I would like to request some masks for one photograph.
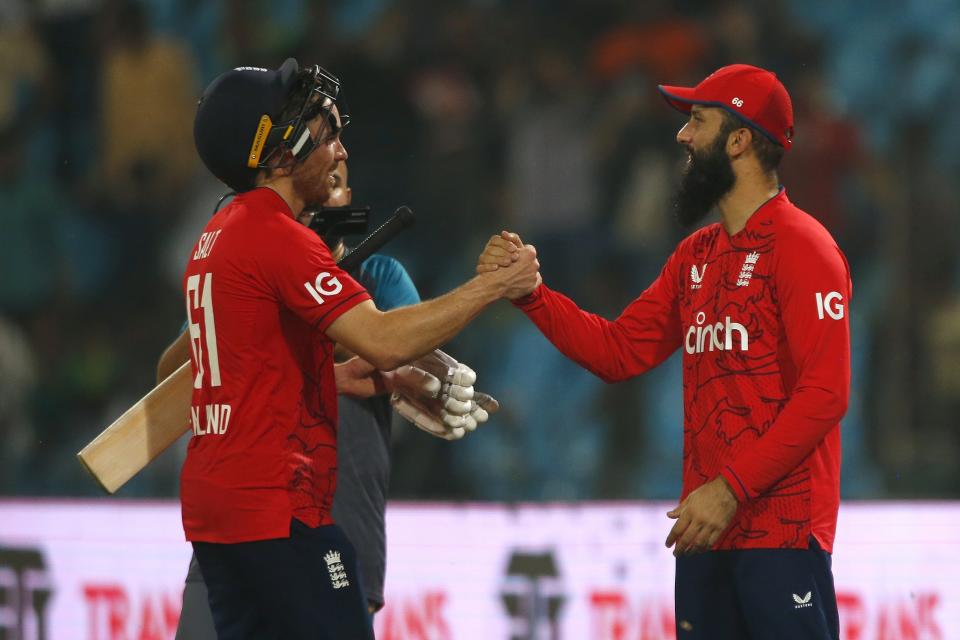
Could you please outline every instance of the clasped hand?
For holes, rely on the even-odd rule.
[[[512,300],[531,294],[542,282],[534,245],[524,245],[517,234],[503,230],[499,235],[492,235],[479,258],[476,268],[477,275],[504,279],[507,286],[503,297]]]

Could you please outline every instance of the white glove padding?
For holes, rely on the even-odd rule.
[[[439,396],[442,386],[439,380],[433,375],[414,365],[406,365],[394,370],[389,385],[390,390],[399,392],[412,397],[435,398]]]
[[[416,400],[418,404],[436,416],[434,417],[451,427],[466,427],[472,407],[473,388],[448,383],[443,384],[432,374],[414,364],[401,367],[394,371],[390,384],[391,390],[397,394],[410,400]],[[470,378],[460,376],[461,381]]]
[[[394,409],[403,417],[422,430],[434,436],[447,440],[456,440],[462,438],[465,434],[465,428],[461,426],[452,426],[445,420],[440,418],[436,412],[418,400],[403,395],[395,391],[391,396],[391,403]]]
[[[466,416],[472,409],[471,401],[474,394],[473,385],[476,380],[476,374],[471,368],[459,362],[441,350],[437,349],[415,361],[411,364],[436,377],[441,382],[440,398],[446,411],[453,415]]]
[[[397,412],[423,430],[435,436],[450,440],[461,438],[468,431],[473,431],[499,409],[497,401],[487,394],[477,393],[472,388],[477,376],[472,369],[438,349],[395,372],[391,401]]]

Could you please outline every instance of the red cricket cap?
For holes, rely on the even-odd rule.
[[[760,131],[785,149],[791,149],[793,133],[793,111],[791,99],[785,88],[774,73],[751,65],[735,64],[720,68],[694,87],[684,87],[659,85],[658,89],[670,105],[681,112],[689,113],[693,104],[722,108]]]

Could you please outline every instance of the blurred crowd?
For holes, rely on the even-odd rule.
[[[404,262],[424,297],[435,296],[469,277],[486,237],[507,227],[538,247],[544,280],[591,310],[612,318],[652,280],[684,231],[672,220],[671,196],[684,155],[673,139],[684,120],[658,97],[656,83],[687,84],[732,61],[774,69],[792,93],[796,117],[796,141],[781,170],[791,200],[824,222],[848,257],[853,271],[853,399],[844,427],[844,497],[958,497],[960,432],[954,425],[960,406],[960,186],[960,119],[950,115],[960,93],[960,14],[952,0],[905,4],[888,0],[647,1],[593,0],[4,0],[0,9],[0,352],[0,495],[95,495],[98,490],[73,457],[76,451],[152,386],[158,354],[178,333],[184,317],[180,280],[188,251],[224,189],[204,172],[193,151],[192,121],[198,92],[220,72],[239,65],[276,67],[288,56],[327,67],[342,78],[353,121],[345,133],[355,203],[370,204],[378,222],[403,203],[415,209],[419,224],[384,250]],[[679,358],[632,382],[609,387],[561,357],[518,311],[501,302],[446,348],[479,372],[478,388],[498,396],[504,408],[481,432],[453,445],[397,425],[392,494],[413,499],[548,500],[673,498],[680,488],[682,405]],[[182,443],[122,491],[128,496],[175,496]]]

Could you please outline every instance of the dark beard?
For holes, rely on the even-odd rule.
[[[735,183],[735,177],[730,160],[725,151],[727,136],[721,132],[713,143],[702,152],[693,152],[690,161],[682,174],[680,182],[674,197],[674,214],[679,223],[684,227],[690,227],[702,221],[711,211],[723,196],[729,192]]]

